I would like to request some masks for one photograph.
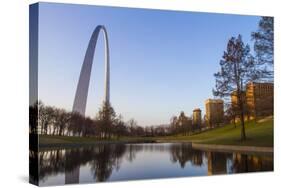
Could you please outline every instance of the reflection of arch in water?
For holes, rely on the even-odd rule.
[[[105,43],[105,97],[104,102],[109,103],[110,97],[110,72],[109,53],[108,36],[105,27],[101,25],[98,25],[95,29],[90,39],[87,50],[85,55],[83,64],[81,70],[79,79],[76,92],[72,110],[73,112],[77,112],[84,116],[86,107],[88,92],[92,66],[94,58],[95,49],[97,41],[100,31],[103,31]]]

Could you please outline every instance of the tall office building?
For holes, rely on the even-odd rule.
[[[245,121],[250,120],[255,118],[256,117],[261,117],[266,116],[273,115],[273,104],[274,88],[273,83],[263,83],[251,82],[246,85],[246,92],[243,92],[242,99],[244,105]],[[238,103],[236,91],[234,91],[231,96],[231,101],[232,107],[234,110],[238,108]],[[241,118],[237,117],[236,116],[235,121],[239,121],[240,119]]]
[[[214,127],[222,123],[223,122],[224,114],[224,104],[223,100],[219,99],[208,99],[205,101],[206,115],[206,120],[207,122],[209,127]]]
[[[256,117],[264,116],[273,115],[273,106],[274,100],[273,102],[274,91],[274,87],[273,83],[263,83],[249,82],[251,83],[247,84],[246,91],[246,101],[248,109],[249,112],[251,116],[258,116]]]
[[[197,108],[193,110],[193,114],[192,123],[197,126],[201,126],[202,117],[201,116],[201,109],[199,108]]]

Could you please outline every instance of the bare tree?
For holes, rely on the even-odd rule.
[[[110,103],[104,102],[101,108],[98,113],[97,120],[99,120],[101,124],[102,133],[102,137],[106,138],[110,138],[113,130],[114,123],[116,118],[116,114],[113,108]]]
[[[257,31],[252,33],[252,38],[254,41],[254,49],[256,57],[256,60],[259,66],[260,66],[261,72],[263,79],[267,80],[268,81],[273,81],[274,71],[273,73],[274,55],[274,18],[272,17],[261,17],[261,19],[259,22]]]
[[[134,119],[130,119],[127,123],[127,124],[129,131],[130,135],[133,136],[135,135],[135,131],[137,127],[137,123]]]
[[[48,127],[51,125],[54,118],[54,108],[49,106],[45,106],[40,100],[38,104],[39,110],[39,123],[41,130],[41,134],[47,134]]]
[[[223,97],[228,97],[235,93],[237,100],[237,106],[239,111],[239,115],[241,123],[241,140],[245,140],[246,138],[244,118],[245,114],[244,104],[245,102],[245,98],[243,94],[245,91],[245,87],[248,82],[255,80],[259,78],[259,74],[256,68],[257,68],[253,58],[250,54],[250,47],[244,44],[242,40],[242,36],[240,34],[237,38],[233,37],[228,41],[227,48],[220,62],[221,70],[214,74],[216,81],[215,89],[213,89],[213,95]]]
[[[173,116],[170,120],[171,133],[172,132],[174,134],[178,133],[178,120],[177,116]]]

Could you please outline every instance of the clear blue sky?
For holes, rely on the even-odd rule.
[[[111,102],[117,113],[121,113],[126,121],[132,117],[141,125],[167,124],[172,116],[184,111],[187,115],[191,115],[194,108],[200,108],[205,113],[204,102],[207,98],[212,98],[212,89],[215,84],[214,73],[218,71],[220,60],[229,38],[242,33],[243,41],[252,45],[250,34],[257,29],[257,25],[260,18],[256,16],[245,16],[208,13],[182,12],[144,9],[135,9],[63,4],[40,3],[39,10],[39,99],[48,105],[52,105],[71,110],[82,64],[90,36],[97,25],[106,25],[109,37],[111,68]],[[95,116],[102,102],[104,93],[104,47],[102,34],[98,41],[90,84],[86,114],[91,117]]]

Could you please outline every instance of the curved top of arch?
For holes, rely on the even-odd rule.
[[[92,67],[95,51],[96,45],[100,31],[103,31],[104,36],[105,48],[105,97],[104,102],[109,103],[110,97],[110,66],[109,51],[108,36],[106,29],[103,25],[98,25],[93,32],[90,39],[86,52],[81,70],[77,87],[72,111],[77,112],[84,116],[85,114],[87,100]]]

